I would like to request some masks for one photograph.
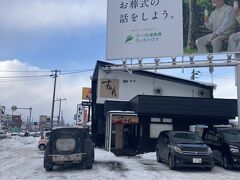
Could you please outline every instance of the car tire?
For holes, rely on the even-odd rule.
[[[223,163],[223,167],[228,170],[229,168],[230,170],[229,158],[228,160],[227,156],[225,156],[222,158],[223,160],[222,159]]]
[[[44,158],[44,167],[46,171],[52,171],[53,169],[53,165],[52,161],[46,160],[46,158]]]
[[[162,162],[161,158],[159,154],[159,150],[156,151],[157,162],[162,163]]]
[[[204,169],[207,171],[212,171],[213,168],[212,167],[208,167]]]
[[[85,160],[84,164],[86,169],[92,169],[93,162],[93,158],[88,158],[90,159]]]
[[[39,150],[42,151],[43,151],[47,148],[46,147],[44,144],[40,144],[39,146]]]
[[[172,170],[176,170],[176,166],[173,158],[171,154],[170,153],[168,160],[169,168]]]
[[[95,153],[93,149],[92,158],[92,162],[94,162],[95,158]]]

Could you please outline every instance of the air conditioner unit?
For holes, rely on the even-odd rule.
[[[205,91],[203,90],[198,90],[198,96],[200,97],[204,97],[205,95]]]
[[[154,88],[153,93],[156,95],[162,95],[163,93],[163,92],[162,88]]]

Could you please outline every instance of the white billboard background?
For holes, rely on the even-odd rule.
[[[135,58],[152,58],[156,57],[179,56],[183,55],[183,31],[182,0],[108,0],[107,45],[107,51],[106,60]]]

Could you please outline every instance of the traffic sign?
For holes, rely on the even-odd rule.
[[[15,105],[11,107],[12,111],[16,111],[17,109],[17,105],[16,107]]]

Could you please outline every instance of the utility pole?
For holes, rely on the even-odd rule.
[[[49,76],[54,78],[54,86],[53,95],[52,104],[51,119],[51,124],[50,128],[52,131],[53,126],[53,122],[54,110],[55,98],[56,84],[57,79],[58,75],[57,74],[61,71],[56,70],[52,70],[52,73],[55,73]]]
[[[64,99],[59,98],[54,101],[59,101],[59,110],[58,123],[58,127],[60,124],[61,120],[60,116],[61,118],[61,101],[65,101],[68,100],[64,98]]]

